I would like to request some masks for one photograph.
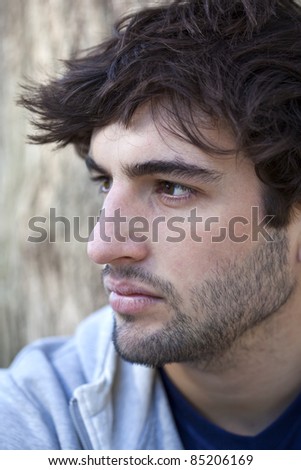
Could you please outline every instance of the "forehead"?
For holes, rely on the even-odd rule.
[[[169,130],[163,114],[156,122],[146,106],[136,112],[131,121],[130,126],[126,127],[121,123],[117,122],[111,124],[104,128],[99,129],[95,129],[92,135],[90,149],[90,155],[97,161],[101,159],[102,163],[112,164],[118,161],[122,163],[129,159],[132,161],[142,161],[146,159],[170,159],[179,157],[183,160],[192,163],[202,162],[207,163],[208,167],[225,166],[226,161],[236,161],[237,159],[234,154],[226,156],[213,156],[206,153]],[[229,132],[222,129],[214,128],[216,129],[202,129],[202,133],[209,143],[226,150],[234,149],[235,143]]]

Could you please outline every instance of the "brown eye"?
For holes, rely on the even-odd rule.
[[[172,196],[177,197],[187,196],[187,194],[191,193],[191,190],[185,186],[184,186],[180,184],[167,181],[161,181],[158,186],[158,191],[161,193]]]
[[[108,193],[111,187],[111,179],[109,178],[102,178],[100,182],[99,188],[99,192],[104,193]]]
[[[99,189],[99,193],[101,193],[105,194],[109,192],[112,184],[112,181],[110,177],[106,176],[97,175],[95,176],[90,176],[90,180],[97,184]]]

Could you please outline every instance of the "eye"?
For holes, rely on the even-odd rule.
[[[190,197],[190,195],[194,193],[194,190],[178,183],[174,183],[169,181],[160,181],[157,187],[157,191],[161,194],[163,194],[171,197],[180,198],[178,199]]]
[[[97,183],[99,189],[99,193],[105,194],[109,192],[111,188],[112,182],[111,178],[107,176],[103,176],[100,175],[96,176],[91,176],[90,178],[93,182]]]

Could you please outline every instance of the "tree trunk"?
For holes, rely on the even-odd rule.
[[[20,90],[19,85],[26,76],[36,79],[45,79],[46,75],[56,73],[61,67],[59,59],[68,58],[74,51],[97,44],[109,34],[113,20],[123,12],[151,2],[143,0],[1,0],[0,7],[1,80],[0,187],[1,194],[0,207],[1,220],[0,241],[1,250],[0,261],[0,366],[7,366],[23,345],[41,336],[70,334],[81,319],[106,302],[100,279],[100,267],[93,265],[86,257],[86,242],[76,241],[73,236],[77,216],[81,221],[79,235],[83,238],[88,236],[88,216],[97,216],[101,204],[95,188],[91,188],[83,161],[76,157],[73,148],[53,152],[53,146],[38,147],[26,144],[26,134],[30,131],[27,113],[14,104]],[[48,232],[50,208],[55,211],[55,217],[64,217],[69,220],[71,232],[70,243],[64,240],[64,222],[56,221],[56,242],[31,243],[27,238],[34,235],[29,228],[29,221],[33,216],[45,217],[46,221],[36,225],[43,226]],[[69,225],[65,219],[65,229]]]

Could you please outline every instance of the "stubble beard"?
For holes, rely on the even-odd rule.
[[[120,356],[127,361],[152,367],[161,367],[167,363],[184,362],[196,364],[205,367],[218,362],[248,333],[265,322],[278,312],[287,301],[294,290],[295,283],[289,270],[288,259],[288,243],[285,231],[273,231],[273,242],[265,242],[257,246],[242,260],[228,261],[216,267],[209,277],[189,289],[189,304],[185,308],[183,300],[172,284],[154,276],[143,272],[140,268],[128,267],[122,269],[119,274],[127,278],[136,278],[164,291],[171,319],[159,329],[149,332],[139,326],[139,317],[125,317],[114,321],[113,340],[116,349]]]

